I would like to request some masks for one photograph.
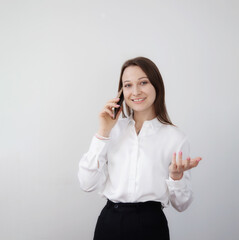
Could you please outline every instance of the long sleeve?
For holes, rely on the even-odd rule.
[[[183,132],[176,127],[161,123],[157,118],[150,120],[144,122],[139,134],[137,135],[135,129],[135,122],[132,117],[119,119],[111,132],[109,140],[103,140],[93,137],[88,151],[83,155],[79,162],[79,167],[78,176],[81,188],[85,191],[91,191],[96,190],[100,196],[115,202],[137,202],[156,201],[161,202],[164,207],[168,207],[170,203],[175,208],[179,211],[183,211],[190,205],[192,198],[191,180],[189,171],[184,172],[183,178],[179,181],[174,181],[169,179],[169,172],[168,168],[171,161],[171,156],[174,151],[178,153],[179,151],[183,151],[183,159],[189,156],[189,144]]]
[[[168,186],[169,194],[169,199],[172,205],[176,210],[180,212],[186,210],[189,206],[191,203],[193,199],[193,194],[191,184],[191,175],[190,170],[184,172],[183,177],[181,180],[175,181],[173,179],[169,178],[166,182]],[[182,142],[177,150],[177,155],[178,157],[178,152],[182,151],[183,155],[183,160],[190,156],[190,148],[189,143],[186,138],[182,141]]]
[[[100,188],[105,182],[107,178],[107,158],[106,156],[107,148],[109,144],[109,140],[101,140],[97,138],[94,136],[91,142],[88,152],[83,155],[79,162],[78,178],[80,183],[81,188],[85,191],[93,191]]]

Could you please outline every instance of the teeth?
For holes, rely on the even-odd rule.
[[[139,100],[134,100],[132,101],[136,101],[136,102],[144,100],[145,99],[137,99]]]

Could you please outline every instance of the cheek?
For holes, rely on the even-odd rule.
[[[156,93],[154,93],[153,98],[153,102],[155,102],[156,98]]]
[[[126,91],[128,90],[124,91],[124,97],[125,103],[130,104],[131,103],[130,96],[129,92]]]
[[[123,94],[125,99],[127,99],[129,96],[129,91],[126,90],[128,89],[124,90],[123,89]]]
[[[153,96],[151,97],[155,99],[156,97],[156,92],[154,88],[152,87],[149,89],[148,90],[149,95]]]
[[[126,103],[129,104],[131,103],[131,100],[130,99],[126,97],[125,100]]]
[[[152,95],[155,100],[156,98],[156,93],[157,92],[153,91]]]

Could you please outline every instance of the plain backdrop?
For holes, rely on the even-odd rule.
[[[129,58],[144,56],[154,61],[161,72],[164,80],[166,92],[166,104],[171,120],[188,135],[191,145],[191,157],[201,156],[203,159],[197,168],[192,171],[195,200],[187,211],[180,213],[171,207],[165,210],[169,223],[172,240],[237,240],[239,233],[238,223],[239,219],[238,203],[239,199],[238,184],[239,96],[239,47],[239,2],[231,0],[164,0],[119,0],[92,1],[74,0],[0,0],[0,240],[88,240],[92,239],[97,218],[106,201],[94,192],[86,193],[80,189],[77,177],[78,163],[81,157],[88,149],[91,139],[98,127],[98,114],[106,102],[116,95],[121,65]]]

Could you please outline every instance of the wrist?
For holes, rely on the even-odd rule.
[[[101,130],[101,129],[97,131],[97,134],[100,136],[107,138],[109,138],[110,131],[106,130]]]
[[[109,140],[111,138],[103,136],[97,133],[96,132],[95,137],[101,140]]]
[[[183,173],[178,173],[176,174],[170,174],[170,178],[175,181],[181,180],[183,176]]]

